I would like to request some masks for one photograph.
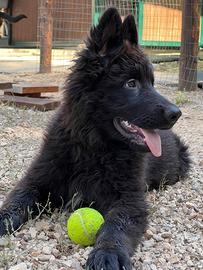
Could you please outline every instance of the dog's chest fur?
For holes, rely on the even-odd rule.
[[[125,150],[119,150],[110,152],[90,153],[85,152],[80,154],[80,159],[74,164],[72,164],[72,173],[67,180],[69,183],[69,198],[73,198],[75,194],[79,194],[84,205],[88,205],[93,204],[93,206],[106,209],[106,205],[110,204],[113,200],[119,199],[119,196],[125,191],[127,192],[140,189],[140,185],[143,185],[143,161],[131,151]],[[103,201],[100,201],[102,197]]]

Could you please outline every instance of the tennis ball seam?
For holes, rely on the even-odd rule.
[[[78,215],[83,228],[85,234],[88,239],[88,240],[92,241],[93,240],[91,236],[87,230],[87,229],[84,222],[82,215],[80,212],[77,212],[77,216]]]

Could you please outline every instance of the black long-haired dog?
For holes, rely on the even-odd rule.
[[[97,27],[92,29],[85,49],[81,52],[67,81],[63,102],[49,127],[39,154],[24,177],[9,194],[0,211],[0,235],[5,234],[7,229],[11,230],[11,226],[15,230],[28,219],[28,210],[36,211],[36,203],[45,204],[49,195],[52,208],[60,207],[63,200],[64,205],[73,198],[74,194],[78,193],[85,207],[91,205],[105,216],[105,222],[98,232],[95,246],[86,264],[89,269],[109,270],[132,269],[130,258],[139,242],[147,226],[147,208],[144,194],[146,187],[157,188],[162,180],[171,185],[186,175],[190,164],[187,149],[176,135],[169,130],[179,118],[181,114],[180,110],[166,99],[155,91],[152,66],[138,45],[138,38],[136,26],[133,16],[127,16],[123,23],[116,9],[110,8],[104,13]],[[7,224],[6,220],[12,220],[12,226]]]

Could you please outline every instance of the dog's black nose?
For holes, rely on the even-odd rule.
[[[167,121],[172,124],[173,123],[175,123],[182,114],[182,113],[178,107],[174,105],[171,105],[170,107],[165,110],[164,111],[164,115]]]

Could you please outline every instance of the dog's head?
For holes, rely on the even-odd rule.
[[[154,86],[154,82],[153,67],[146,56],[139,47],[137,30],[134,18],[132,15],[127,16],[123,22],[116,9],[110,7],[101,18],[99,24],[91,30],[90,36],[87,42],[87,47],[76,62],[76,66],[74,71],[70,77],[71,93],[74,98],[84,109],[83,113],[87,114],[96,127],[108,137],[125,142],[141,151],[151,151],[154,156],[161,156],[161,141],[156,129],[167,129],[171,128],[180,116],[181,112],[177,107],[155,91]]]

